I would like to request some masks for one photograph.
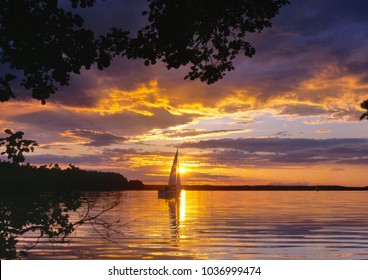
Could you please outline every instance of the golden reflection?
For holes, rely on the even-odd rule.
[[[180,241],[180,199],[176,198],[169,198],[171,199],[167,199],[167,202],[169,207],[169,211],[170,227],[171,237],[174,242]]]
[[[166,200],[166,201],[168,205],[170,224],[170,230],[172,239],[175,243],[186,237],[185,235],[181,234],[180,230],[183,230],[184,226],[183,222],[185,221],[186,213],[186,194],[185,190],[182,190],[181,193],[180,197],[172,198]]]
[[[184,222],[185,221],[186,211],[186,191],[184,190],[181,191],[180,200],[180,213],[179,211],[180,215],[179,218],[180,222]]]

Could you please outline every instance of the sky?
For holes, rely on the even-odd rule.
[[[291,0],[291,4],[282,8],[279,15],[274,19],[272,28],[247,37],[257,51],[253,58],[238,56],[235,62],[235,70],[227,74],[225,78],[212,85],[183,79],[188,69],[167,70],[161,62],[147,68],[141,60],[115,59],[110,68],[100,71],[94,68],[72,77],[70,86],[62,88],[43,105],[35,99],[20,97],[1,104],[0,127],[2,131],[7,128],[24,131],[26,139],[38,140],[39,145],[33,154],[26,155],[26,161],[38,165],[58,163],[62,166],[73,164],[86,169],[120,172],[130,180],[138,179],[147,184],[166,184],[175,152],[178,147],[183,185],[200,184],[225,185],[324,185],[367,186],[366,171],[368,160],[368,121],[358,121],[363,111],[359,104],[368,98],[368,1],[350,0]],[[144,18],[139,15],[147,2],[130,0],[120,1],[107,0],[83,12],[87,24],[99,32],[112,25],[122,25],[132,30],[144,26]]]

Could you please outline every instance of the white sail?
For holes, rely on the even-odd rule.
[[[169,187],[173,187],[176,186],[177,182],[177,172],[179,171],[177,167],[178,165],[178,150],[177,150],[175,155],[170,174],[168,185]],[[180,175],[179,176],[180,178]]]
[[[181,190],[181,184],[180,173],[179,162],[177,162],[177,169],[176,184],[176,190],[179,190],[177,191]]]
[[[177,191],[178,190],[181,190],[180,170],[179,165],[178,154],[178,150],[177,150],[175,155],[172,167],[170,174],[168,185],[170,187],[175,187]]]
[[[161,190],[158,191],[158,198],[163,198],[167,199],[169,198],[178,197],[179,194],[180,196],[182,186],[181,185],[180,173],[178,155],[178,149],[177,149],[172,166],[168,183],[168,185],[165,189]]]

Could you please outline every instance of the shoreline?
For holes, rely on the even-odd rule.
[[[364,187],[350,187],[335,185],[329,185],[307,186],[280,186],[276,185],[272,186],[264,185],[228,185],[230,186],[222,185],[190,185],[182,187],[184,190],[193,191],[368,191],[368,186]],[[166,187],[163,185],[145,185],[139,188],[129,188],[129,190],[160,190]]]
[[[131,191],[157,191],[162,190],[167,186],[163,185],[150,185],[138,184],[133,181],[119,186],[105,185],[104,184],[98,185],[88,185],[80,186],[76,185],[59,187],[41,186],[37,187],[31,186],[27,187],[23,185],[9,186],[0,186],[0,194],[23,194],[45,192],[57,192],[61,193],[80,192],[108,192]],[[262,185],[190,185],[186,186],[184,185],[182,189],[188,191],[277,191],[316,191],[368,191],[368,186],[362,187],[351,187],[335,185],[302,186]]]

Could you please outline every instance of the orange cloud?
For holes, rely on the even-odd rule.
[[[314,131],[319,134],[328,133],[332,131],[328,129],[321,129]]]

